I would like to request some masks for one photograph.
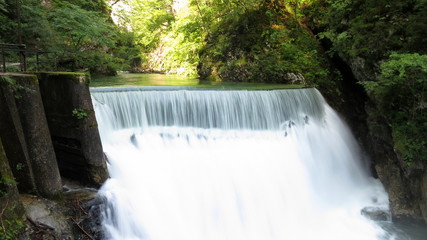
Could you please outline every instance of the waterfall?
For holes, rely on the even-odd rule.
[[[104,150],[108,157],[111,177],[99,191],[108,201],[103,224],[108,239],[121,240],[341,240],[364,240],[397,239],[394,235],[384,230],[379,223],[362,215],[362,210],[371,208],[388,214],[388,198],[380,182],[371,177],[356,143],[348,129],[334,111],[330,108],[316,89],[260,91],[231,91],[163,89],[128,89],[117,88],[105,90],[93,89],[92,94]]]

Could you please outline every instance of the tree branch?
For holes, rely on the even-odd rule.
[[[122,0],[116,0],[115,2],[111,4],[111,7],[115,5],[116,4]]]

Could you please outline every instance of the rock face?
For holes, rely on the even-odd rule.
[[[357,137],[371,157],[374,172],[384,185],[389,195],[392,216],[394,220],[409,218],[427,222],[427,163],[419,162],[409,167],[394,149],[394,143],[391,131],[386,121],[377,109],[376,104],[373,98],[364,92],[359,94],[366,94],[357,103],[353,103],[350,109],[363,107],[360,114],[364,116],[351,124]],[[367,66],[365,60],[357,57],[353,59],[343,59],[351,72],[347,79],[352,77],[354,81],[371,81],[376,79],[375,66]],[[343,95],[349,97],[347,93]]]
[[[89,234],[95,239],[101,240],[106,238],[105,237],[104,233],[105,231],[102,224],[103,212],[106,206],[106,201],[107,200],[102,197],[98,196],[97,197],[83,204],[83,208],[87,209],[87,213],[88,213],[82,221],[82,224],[85,229],[88,229]]]
[[[27,217],[32,225],[33,229],[38,229],[38,231],[35,231],[31,234],[32,238],[49,239],[57,239],[72,240],[73,232],[73,224],[67,217],[62,214],[65,210],[59,208],[62,208],[56,203],[45,199],[30,195],[22,195],[21,199],[24,205],[26,212]],[[41,235],[40,232],[44,232]]]
[[[85,188],[79,185],[73,184],[71,186],[66,183],[63,201],[57,202],[45,199],[32,195],[21,195],[21,200],[25,208],[25,212],[28,220],[26,232],[26,236],[21,238],[27,240],[79,240],[94,239],[99,240],[104,239],[103,232],[101,214],[103,207],[103,202],[97,194],[96,189]]]
[[[103,197],[99,196],[96,189],[91,188],[87,188],[75,183],[70,182],[66,184],[67,190],[64,194],[69,210],[68,215],[71,216],[74,223],[75,229],[75,239],[93,239],[100,240],[105,239],[104,230],[102,223],[103,213],[106,203]]]
[[[393,139],[391,135],[391,131],[382,117],[378,114],[373,103],[367,103],[366,108],[368,116],[367,122],[369,127],[369,136],[371,144],[370,152],[374,163],[374,167],[378,176],[387,190],[389,195],[391,211],[394,219],[406,218],[408,217],[418,219],[422,219],[421,208],[420,208],[423,203],[420,198],[421,192],[420,178],[423,174],[421,170],[416,174],[409,174],[409,167],[405,167],[406,163],[403,162],[395,152],[393,148]]]
[[[427,222],[427,177],[425,173],[422,179],[421,186],[421,209],[425,222]]]
[[[363,209],[362,208],[361,213],[362,215],[372,220],[377,221],[386,221],[390,220],[390,217],[388,213],[380,209],[369,207],[367,207]]]

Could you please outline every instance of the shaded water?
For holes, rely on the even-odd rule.
[[[90,85],[93,87],[119,87],[126,86],[130,87],[143,86],[164,86],[187,87],[209,89],[221,89],[225,88],[230,89],[252,89],[256,90],[263,89],[279,89],[298,88],[302,88],[302,85],[276,84],[247,83],[235,82],[223,82],[201,81],[197,78],[188,77],[176,75],[157,74],[135,73],[120,73],[116,76],[99,77],[92,79]]]
[[[311,239],[330,240],[410,239],[404,234],[383,226],[392,224],[387,221],[377,223],[362,216],[361,210],[367,207],[388,213],[388,198],[380,182],[370,177],[352,135],[333,110],[327,105],[318,91],[314,89],[262,91],[205,91],[171,90],[162,91],[146,90],[112,89],[108,91],[94,90],[92,94],[104,149],[109,159],[110,178],[100,191],[108,200],[109,206],[105,213],[104,225],[108,239],[173,240],[307,240]]]
[[[199,84],[199,80],[196,78],[175,75],[155,74],[127,73],[120,73],[116,76],[105,76],[92,79],[91,84],[92,87],[121,86],[194,86]]]

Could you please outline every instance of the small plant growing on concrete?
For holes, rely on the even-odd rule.
[[[20,171],[24,169],[25,165],[21,163],[18,163],[16,166],[16,170]]]
[[[0,76],[0,84],[2,84],[2,83],[6,84],[10,87],[13,92],[16,99],[22,98],[21,93],[30,93],[34,91],[30,89],[21,85],[14,79],[13,78],[6,75],[2,75],[4,76]]]
[[[88,116],[87,112],[83,109],[75,109],[77,108],[73,109],[72,114],[74,117],[80,120]]]

